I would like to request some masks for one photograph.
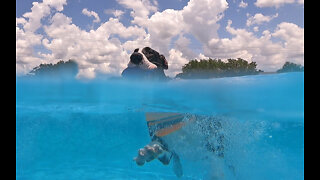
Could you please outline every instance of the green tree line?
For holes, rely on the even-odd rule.
[[[33,68],[29,73],[29,75],[42,76],[53,76],[51,77],[58,76],[75,76],[78,72],[78,67],[77,63],[73,60],[69,60],[65,62],[62,59],[55,64],[49,63],[51,64],[40,64],[40,65]]]
[[[177,74],[176,77],[179,78],[187,79],[210,78],[229,77],[236,76],[253,75],[262,73],[262,70],[257,69],[257,62],[249,62],[241,58],[233,59],[229,59],[225,62],[220,59],[213,59],[209,58],[209,59],[192,60],[190,61],[182,67],[182,73]],[[300,71],[304,71],[304,69],[301,65],[290,62],[286,62],[281,69],[277,70],[277,73],[289,72]]]
[[[290,62],[285,62],[285,63],[281,69],[277,70],[278,73],[289,72],[299,72],[304,71],[304,67],[301,65]]]
[[[240,58],[234,59],[229,59],[225,62],[220,59],[210,59],[191,60],[186,64],[182,66],[182,72],[176,75],[177,78],[190,79],[213,78],[239,76],[260,74],[264,71],[258,70],[256,62],[249,62],[245,60]],[[55,64],[41,64],[33,69],[29,74],[39,76],[70,76],[74,77],[78,72],[78,65],[74,60],[70,60],[65,62],[61,60]],[[281,69],[277,70],[276,73],[291,72],[300,71],[304,71],[304,67],[298,64],[290,62],[285,62]]]
[[[182,67],[182,73],[177,74],[176,78],[177,77],[182,78],[207,78],[228,77],[235,76],[252,75],[257,74],[264,71],[259,70],[256,68],[257,66],[256,62],[253,62],[249,63],[245,60],[240,58],[236,59],[228,59],[226,63],[220,59],[212,59],[210,58],[206,60],[205,59],[197,60],[192,60],[190,61]]]

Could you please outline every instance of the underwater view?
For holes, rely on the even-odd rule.
[[[196,79],[190,80],[176,79],[165,82],[149,82],[117,80],[93,80],[88,82],[66,79],[16,79],[16,180],[91,180],[114,179],[176,179],[209,180],[213,179],[242,180],[265,180],[278,179],[299,180],[304,179],[304,72],[292,72],[290,73],[266,74],[208,79]],[[164,164],[156,159],[139,165],[134,161],[139,149],[151,142],[150,129],[150,113],[155,116],[164,114],[179,115],[182,125],[174,130],[162,135],[169,148],[175,152],[180,160],[180,176],[176,175],[177,163],[174,159],[168,164]]]

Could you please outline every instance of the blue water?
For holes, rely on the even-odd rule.
[[[184,174],[181,179],[212,179],[213,174],[218,174],[219,179],[256,180],[286,179],[291,180],[299,180],[304,179],[304,73],[288,73],[199,80],[175,80],[160,83],[152,82],[127,82],[116,80],[95,80],[88,82],[64,80],[49,80],[45,79],[31,80],[23,80],[17,77],[16,86],[16,176],[18,180],[90,180],[113,179],[178,179],[172,171],[172,162],[166,167],[156,160],[147,163],[143,166],[137,166],[133,160],[137,154],[137,150],[150,142],[145,117],[145,112],[176,112],[195,117],[202,122],[209,122],[217,118],[221,120],[225,140],[224,159],[218,158],[211,154],[207,153],[196,138],[200,139],[204,132],[191,126],[184,130],[188,136],[183,136],[178,133],[172,135],[174,140],[173,146],[180,157]]]

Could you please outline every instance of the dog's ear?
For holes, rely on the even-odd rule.
[[[168,69],[168,63],[165,57],[163,57],[165,56],[161,54],[160,57],[163,68],[164,69]]]
[[[136,52],[140,51],[139,50],[139,48],[137,48],[133,51]]]
[[[148,52],[152,49],[150,47],[146,47],[143,49],[147,52]]]

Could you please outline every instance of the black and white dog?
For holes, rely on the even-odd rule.
[[[164,72],[164,70],[168,69],[168,63],[165,57],[161,54],[153,49],[149,47],[145,47],[143,48],[139,48],[135,49],[133,53],[131,54],[127,69],[124,70],[122,74],[124,76],[129,76],[130,72],[137,72],[137,69],[141,71],[138,72],[151,72],[147,70],[152,70],[154,77],[161,78],[167,78],[167,77]],[[143,73],[146,74],[150,75],[150,73]]]

